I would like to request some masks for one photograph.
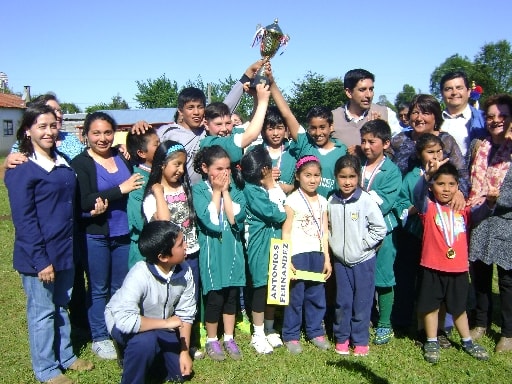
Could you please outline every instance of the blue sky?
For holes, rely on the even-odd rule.
[[[10,0],[2,5],[0,57],[0,70],[8,75],[10,88],[20,93],[25,85],[30,85],[34,95],[54,91],[61,101],[75,103],[81,108],[101,102],[108,102],[119,93],[133,109],[138,106],[133,97],[137,92],[136,81],[155,79],[164,74],[180,86],[200,75],[204,82],[215,82],[231,75],[237,79],[249,64],[259,58],[259,49],[250,47],[257,23],[268,25],[278,16],[281,29],[292,37],[284,55],[278,55],[271,61],[278,84],[286,92],[309,71],[331,78],[342,77],[347,70],[363,67],[376,75],[375,100],[383,93],[391,102],[406,82],[428,93],[431,72],[448,57],[456,53],[473,58],[482,45],[502,39],[512,40],[512,29],[507,19],[512,13],[512,2],[505,0],[454,0],[362,2],[340,0],[212,1],[203,0],[187,1],[154,0],[138,1],[65,1],[44,2],[37,0],[18,1]]]

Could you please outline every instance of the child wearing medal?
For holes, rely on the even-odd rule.
[[[441,161],[432,159],[425,166],[424,178],[419,179],[414,192],[414,201],[424,228],[421,258],[417,309],[424,322],[427,340],[424,345],[424,359],[430,363],[438,363],[440,356],[440,347],[437,338],[438,314],[441,303],[445,302],[447,311],[452,314],[456,328],[461,337],[463,350],[478,360],[486,360],[490,357],[483,347],[473,342],[470,335],[466,310],[466,303],[469,286],[468,267],[468,233],[470,217],[473,223],[480,221],[491,213],[499,194],[497,189],[490,189],[485,202],[472,208],[468,207],[461,211],[454,211],[449,205],[458,189],[459,177],[457,169],[447,158]]]
[[[233,360],[239,360],[243,357],[234,337],[235,317],[240,287],[245,287],[245,262],[241,236],[244,226],[246,201],[242,191],[243,181],[239,170],[233,166],[228,153],[218,145],[201,148],[194,158],[194,169],[204,179],[192,187],[193,200],[199,233],[198,239],[200,248],[199,259],[200,278],[205,301],[204,318],[207,334],[205,349],[207,354],[212,360],[219,361],[226,359],[225,351]],[[224,333],[222,346],[218,338],[218,327],[222,316]]]
[[[395,284],[394,263],[396,256],[396,229],[398,225],[398,221],[394,213],[393,208],[398,199],[402,184],[401,170],[384,154],[391,144],[391,130],[387,122],[381,119],[375,119],[365,123],[360,130],[361,140],[361,150],[363,154],[360,184],[361,188],[368,193],[378,205],[384,218],[387,229],[386,235],[377,253],[375,273],[375,288],[378,299],[379,316],[373,342],[375,344],[387,344],[394,335],[391,322],[391,316],[394,300],[394,288]]]
[[[282,228],[282,239],[290,242],[292,271],[301,270],[325,274],[325,281],[330,277],[332,269],[328,253],[327,208],[327,200],[317,192],[321,177],[321,166],[317,157],[309,155],[301,158],[297,161],[295,178],[298,188],[288,196],[285,203],[286,219]],[[282,331],[283,341],[290,353],[297,354],[302,352],[300,337],[303,315],[305,319],[306,336],[315,346],[322,350],[330,349],[330,344],[325,335],[325,331],[322,325],[326,307],[324,283],[311,281],[297,280],[292,280],[290,284],[290,296],[289,305],[285,306]]]

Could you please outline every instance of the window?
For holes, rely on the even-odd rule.
[[[13,121],[11,120],[4,120],[3,123],[3,135],[6,136],[12,136],[13,134]]]

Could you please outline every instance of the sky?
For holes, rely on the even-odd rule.
[[[109,103],[118,93],[133,108],[139,107],[134,98],[138,90],[136,82],[156,79],[163,75],[182,86],[201,77],[204,83],[224,80],[230,75],[238,79],[249,65],[260,57],[258,47],[251,47],[257,24],[269,25],[278,17],[280,28],[291,37],[288,46],[282,55],[278,53],[271,61],[277,84],[286,94],[311,71],[328,79],[342,78],[349,69],[364,68],[375,74],[375,101],[383,94],[392,102],[405,83],[428,94],[430,74],[446,59],[455,53],[473,59],[483,45],[505,39],[512,42],[512,29],[509,19],[512,14],[512,2],[508,0],[433,0],[429,1],[399,0],[357,2],[342,0],[276,0],[272,1],[218,0],[173,1],[169,0],[124,1],[108,0],[69,1],[9,0],[3,2],[0,29],[0,71],[8,75],[10,90],[22,93],[24,85],[30,85],[32,95],[53,91],[62,102],[76,103],[81,109],[100,102]]]

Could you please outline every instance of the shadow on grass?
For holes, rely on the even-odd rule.
[[[328,361],[326,365],[332,366],[349,371],[354,373],[358,373],[366,379],[368,383],[377,384],[389,384],[390,382],[386,379],[377,375],[360,362],[346,359],[334,361]]]

